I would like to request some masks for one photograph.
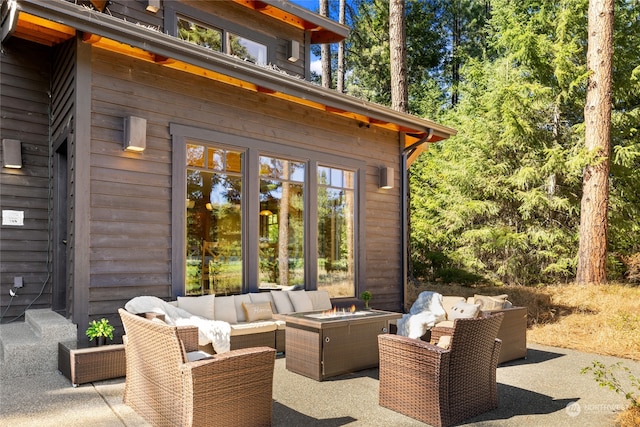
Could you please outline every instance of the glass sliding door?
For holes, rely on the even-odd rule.
[[[260,156],[259,160],[260,170],[259,204],[260,202],[259,221],[259,288],[286,288],[297,286],[304,288],[304,220],[305,163],[272,157]]]
[[[195,144],[187,144],[186,252],[186,278],[185,295],[217,294],[224,295],[241,293],[243,280],[242,243],[242,202],[243,187],[242,183],[243,153],[241,152]]]
[[[318,169],[318,223],[317,288],[327,290],[332,298],[349,297],[355,296],[355,238],[354,230],[355,208],[355,172],[321,165]]]

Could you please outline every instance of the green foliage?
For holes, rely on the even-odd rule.
[[[608,367],[601,362],[597,361],[593,361],[591,366],[583,368],[580,373],[584,374],[591,372],[595,380],[600,387],[606,387],[614,391],[619,394],[622,394],[629,403],[631,407],[640,408],[640,378],[633,375],[630,369],[619,362],[613,364]],[[625,384],[616,376],[615,371],[622,371],[622,374],[628,377],[628,384]]]
[[[113,336],[114,326],[110,325],[108,319],[103,318],[98,321],[94,320],[89,323],[89,326],[85,333],[89,338],[90,341],[97,338],[104,337],[113,340]]]
[[[370,301],[372,297],[372,293],[369,291],[365,291],[361,293],[360,298],[364,301],[365,305],[365,309],[369,307],[369,301]]]
[[[440,121],[458,130],[458,136],[431,146],[410,168],[411,212],[411,259],[416,277],[454,281],[481,280],[494,283],[525,284],[572,280],[576,269],[583,168],[606,159],[584,149],[584,107],[588,74],[586,67],[588,0],[494,0],[490,2],[430,0],[407,0],[407,45],[409,76],[410,112]],[[608,271],[611,279],[628,275],[622,259],[640,251],[640,125],[640,67],[637,60],[640,43],[640,0],[616,0],[614,43],[612,139],[608,234],[609,246]],[[353,30],[348,42],[349,93],[381,104],[390,104],[388,18],[388,1],[379,0],[354,0],[351,18]]]
[[[586,0],[557,2],[539,1],[514,2],[499,0],[492,3],[492,16],[487,29],[489,36],[485,56],[467,59],[462,71],[459,104],[440,119],[458,130],[458,136],[432,146],[410,169],[411,201],[412,259],[416,275],[437,276],[439,268],[455,268],[481,276],[494,283],[525,284],[569,280],[574,276],[578,239],[579,216],[583,166],[600,160],[584,149],[583,113],[586,84]],[[625,47],[620,50],[616,46],[614,86],[620,108],[614,106],[612,135],[614,140],[611,172],[609,243],[611,253],[631,254],[638,251],[640,231],[638,222],[640,169],[638,143],[639,70],[631,46],[638,46],[640,26],[638,1],[618,1],[623,16],[615,15],[618,31],[615,38]],[[436,268],[425,254],[440,253],[448,260],[446,265]],[[612,255],[609,265],[612,277],[623,274],[621,263]]]

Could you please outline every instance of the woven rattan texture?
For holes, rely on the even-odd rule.
[[[123,401],[154,426],[271,426],[273,381],[275,350],[266,346],[232,351],[193,362],[186,362],[185,345],[180,337],[182,332],[177,327],[155,323],[120,309],[120,313],[127,337],[126,350],[126,366],[127,376]]]
[[[451,425],[496,408],[498,404],[497,397],[496,371],[501,342],[496,338],[503,316],[502,312],[494,315],[476,319],[457,319],[453,328],[448,330],[452,337],[450,349],[444,349],[423,341],[395,335],[379,335],[380,370],[379,375],[379,401],[380,405],[431,425],[439,427]],[[434,327],[432,338],[442,335]]]

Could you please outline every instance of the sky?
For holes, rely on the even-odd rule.
[[[319,0],[290,0],[291,2],[296,4],[307,9],[317,13],[319,8]],[[310,67],[311,71],[319,75],[322,73],[322,70],[320,58],[312,54]]]

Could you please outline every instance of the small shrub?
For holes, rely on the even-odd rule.
[[[593,361],[591,366],[583,368],[580,373],[584,374],[590,371],[600,387],[607,387],[619,394],[623,394],[630,407],[619,416],[619,421],[626,426],[634,426],[638,424],[627,424],[625,420],[631,420],[636,419],[640,412],[640,379],[632,374],[629,368],[625,366],[620,362],[613,364],[608,367],[598,361]],[[629,384],[625,385],[616,375],[614,371],[622,371],[624,375],[628,375]]]

